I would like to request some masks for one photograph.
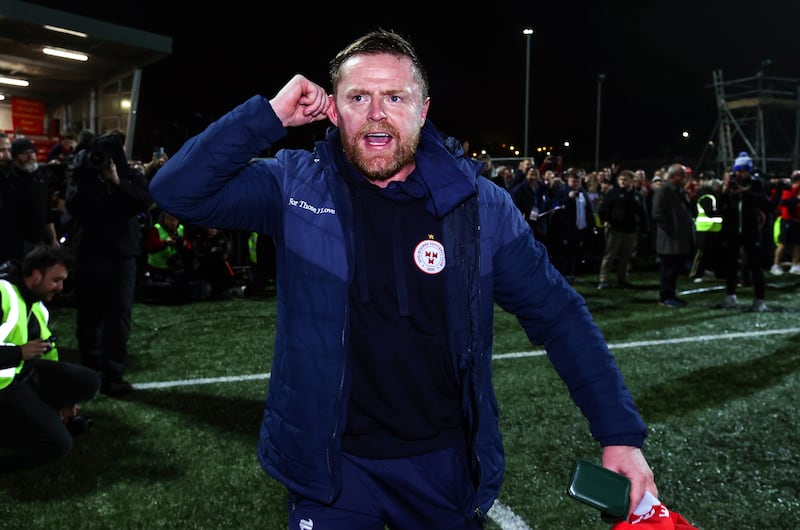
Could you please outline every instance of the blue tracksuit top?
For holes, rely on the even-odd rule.
[[[338,145],[338,130],[332,127],[326,139],[315,144],[315,150],[280,150],[273,159],[253,159],[287,134],[265,97],[257,94],[190,139],[159,171],[150,183],[151,196],[160,207],[188,223],[267,234],[275,239],[277,254],[277,320],[274,357],[257,453],[263,469],[289,489],[320,502],[331,502],[341,490],[341,438],[345,426],[350,377],[348,364],[350,284],[354,281],[354,213],[347,184],[336,168],[330,146]],[[455,372],[461,381],[464,422],[469,432],[472,472],[477,488],[475,510],[485,515],[498,495],[504,469],[504,451],[498,424],[498,409],[492,384],[491,359],[494,303],[516,316],[533,345],[543,345],[550,360],[588,422],[593,437],[602,445],[642,446],[647,430],[623,381],[616,362],[580,296],[550,263],[544,247],[536,241],[508,193],[487,179],[478,178],[483,163],[466,157],[455,139],[443,139],[429,121],[424,125],[416,157],[417,169],[429,192],[428,210],[442,221],[446,266],[444,270],[449,345]]]

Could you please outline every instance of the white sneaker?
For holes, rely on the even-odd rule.
[[[794,265],[792,265],[789,271],[790,274],[796,275],[800,275],[800,265],[796,264]]]
[[[773,264],[771,268],[770,267],[770,272],[771,274],[776,276],[780,276],[784,274],[784,272],[781,266],[777,264]]]
[[[736,295],[726,295],[723,302],[721,306],[724,309],[735,309],[737,306],[737,300]]]
[[[703,282],[703,278],[701,277],[697,277],[693,279],[693,283],[701,283]]]
[[[752,310],[755,312],[765,312],[769,311],[769,309],[765,304],[763,300],[755,299],[753,305]]]

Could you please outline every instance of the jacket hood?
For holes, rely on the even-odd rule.
[[[6,280],[13,284],[17,285],[21,283],[22,277],[22,268],[21,263],[17,260],[8,260],[0,265],[0,279]]]

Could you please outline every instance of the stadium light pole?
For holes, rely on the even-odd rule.
[[[530,81],[530,54],[531,38],[534,32],[533,28],[523,28],[523,34],[526,38],[526,63],[525,86],[525,100],[524,123],[524,134],[523,155],[526,159],[528,156],[529,124]]]
[[[596,130],[595,149],[594,170],[599,169],[599,156],[600,134],[601,99],[602,84],[606,76],[602,73],[598,75],[597,86],[597,97],[596,120]]]

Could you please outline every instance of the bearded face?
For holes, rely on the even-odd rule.
[[[33,173],[37,170],[39,166],[38,162],[34,160],[35,161],[29,161],[23,164],[18,165],[22,171],[28,173]]]
[[[22,171],[29,174],[35,172],[39,166],[36,156],[36,152],[33,150],[26,150],[14,156],[14,164]]]
[[[50,267],[44,271],[35,270],[32,277],[32,284],[29,286],[35,297],[39,300],[46,302],[52,301],[55,296],[63,290],[64,281],[68,278],[68,270],[63,264],[57,263]]]
[[[408,135],[404,137],[390,124],[384,123],[377,124],[366,124],[357,132],[349,137],[342,137],[343,146],[347,159],[366,177],[372,181],[384,182],[390,179],[406,166],[413,164],[419,141],[420,129],[409,131]],[[386,145],[390,142],[394,144],[391,149],[376,151],[371,147]]]
[[[410,59],[389,54],[356,55],[344,62],[329,118],[338,128],[346,157],[364,176],[375,184],[383,187],[393,180],[404,180],[415,168],[415,157],[429,104],[429,98],[423,98],[414,66]]]

